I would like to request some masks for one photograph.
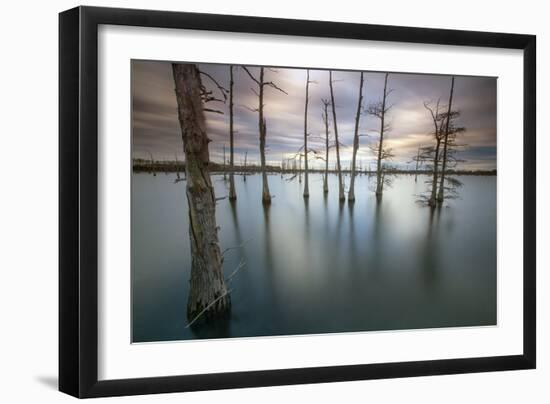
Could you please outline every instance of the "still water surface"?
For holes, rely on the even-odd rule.
[[[304,203],[301,184],[296,179],[288,181],[277,175],[269,175],[271,193],[275,196],[270,207],[264,210],[261,201],[261,176],[236,177],[237,201],[234,205],[226,199],[218,202],[217,213],[221,250],[242,245],[225,253],[224,272],[227,277],[243,260],[246,264],[233,279],[230,285],[232,308],[230,320],[197,331],[186,327],[186,310],[191,266],[185,182],[174,183],[175,174],[133,174],[132,195],[132,296],[133,342],[260,336],[487,325],[496,325],[496,176],[461,176],[460,198],[433,212],[415,202],[415,195],[424,191],[426,177],[397,176],[392,187],[386,189],[382,201],[378,204],[372,190],[374,179],[364,175],[356,178],[356,201],[354,205],[340,204],[337,198],[337,178],[331,175],[329,197],[323,197],[321,175],[310,175],[310,199]],[[216,197],[228,195],[228,184],[221,175],[212,175]]]

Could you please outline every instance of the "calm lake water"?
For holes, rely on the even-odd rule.
[[[237,268],[242,259],[246,264],[230,282],[232,309],[230,319],[197,331],[187,328],[186,310],[191,266],[185,182],[174,183],[175,174],[133,174],[132,202],[132,274],[133,342],[142,342],[213,338],[239,337],[487,325],[496,325],[496,176],[461,176],[460,199],[451,201],[430,215],[430,209],[417,204],[415,196],[425,190],[427,177],[397,176],[392,187],[385,189],[382,201],[378,204],[372,189],[376,178],[363,175],[356,178],[356,203],[352,206],[338,203],[336,175],[329,178],[330,192],[327,198],[323,196],[321,175],[310,175],[310,202],[304,202],[301,185],[297,178],[290,182],[277,175],[269,175],[271,193],[275,196],[270,207],[264,210],[261,201],[261,176],[236,176],[237,202],[233,205],[227,199],[217,202],[217,213],[221,249],[243,245],[225,253],[224,270],[226,277]],[[217,198],[228,194],[228,185],[221,175],[212,175]]]

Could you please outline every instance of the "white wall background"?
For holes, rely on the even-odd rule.
[[[3,3],[0,30],[0,200],[0,268],[3,274],[0,287],[0,401],[8,403],[61,403],[71,401],[70,397],[57,392],[57,146],[57,12],[80,4],[74,1],[62,0],[55,3],[35,1]],[[92,1],[87,5],[142,8],[280,17],[442,28],[528,33],[538,36],[538,193],[538,370],[313,385],[117,398],[108,401],[135,403],[174,402],[200,403],[221,402],[227,403],[334,402],[395,402],[424,403],[511,402],[546,403],[550,401],[550,321],[550,277],[545,270],[550,263],[550,237],[544,228],[550,226],[549,212],[544,209],[550,202],[546,178],[550,171],[540,151],[550,148],[549,125],[544,119],[550,103],[544,94],[549,89],[549,78],[542,73],[550,71],[550,29],[544,2],[529,0],[507,4],[495,1],[464,0],[449,9],[449,4],[436,0],[387,0],[383,3],[346,0],[309,5],[290,0],[271,2],[252,0],[213,0],[197,3],[161,0],[155,2],[110,0]]]

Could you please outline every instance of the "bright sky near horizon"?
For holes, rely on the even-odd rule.
[[[133,158],[148,158],[151,152],[155,160],[174,160],[176,154],[183,161],[183,152],[171,66],[170,62],[144,61],[132,61],[132,94]],[[431,145],[433,141],[433,125],[430,114],[424,107],[424,102],[448,102],[451,77],[443,75],[390,73],[387,86],[392,89],[387,101],[393,106],[387,117],[392,128],[385,135],[385,145],[393,149],[394,156],[389,164],[402,169],[412,168],[411,161],[418,147]],[[496,113],[497,79],[493,77],[474,77],[456,76],[452,110],[459,110],[461,114],[456,123],[466,128],[466,132],[459,135],[458,143],[467,145],[456,155],[462,161],[456,169],[486,170],[496,169]],[[280,165],[282,159],[294,156],[303,144],[306,70],[298,68],[265,69],[265,81],[272,81],[289,94],[284,94],[270,87],[265,87],[264,112],[267,123],[266,157],[269,164]],[[235,164],[241,164],[247,151],[249,163],[259,163],[258,113],[250,110],[258,107],[258,99],[252,90],[258,88],[242,68],[235,66],[234,75]],[[348,168],[351,162],[352,144],[359,91],[360,72],[335,70],[333,74],[338,131],[342,147],[340,152],[343,167]],[[310,148],[324,153],[324,124],[322,118],[322,99],[330,99],[328,71],[310,69],[308,128],[310,135],[308,142]],[[209,150],[211,161],[223,162],[223,146],[229,147],[229,103],[210,103],[209,107],[221,110],[226,114],[206,113],[208,135],[212,139]],[[378,140],[379,120],[363,112],[360,122],[360,145],[357,159],[365,167],[375,163],[376,157],[368,146]],[[382,99],[384,72],[364,72],[363,108]],[[199,68],[213,77],[224,87],[229,88],[229,65],[200,64]],[[310,167],[321,168],[324,162],[311,156]],[[203,84],[215,92],[216,88],[210,80],[203,76]],[[258,77],[259,68],[250,66],[251,73]],[[335,161],[335,150],[329,156],[331,167]],[[334,132],[331,119],[331,136]]]

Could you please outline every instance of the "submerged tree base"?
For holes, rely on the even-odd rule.
[[[229,200],[234,201],[238,198],[237,197],[235,187],[234,174],[233,171],[230,175],[230,180],[229,178],[230,183]]]
[[[208,302],[204,300],[188,301],[187,311],[188,327],[195,326],[195,327],[211,321],[229,317],[231,309],[230,291],[227,290],[214,297],[212,301]]]
[[[224,316],[223,314],[213,319],[203,319],[201,318],[188,327],[194,337],[200,339],[223,338],[231,337],[231,316],[229,311]]]

